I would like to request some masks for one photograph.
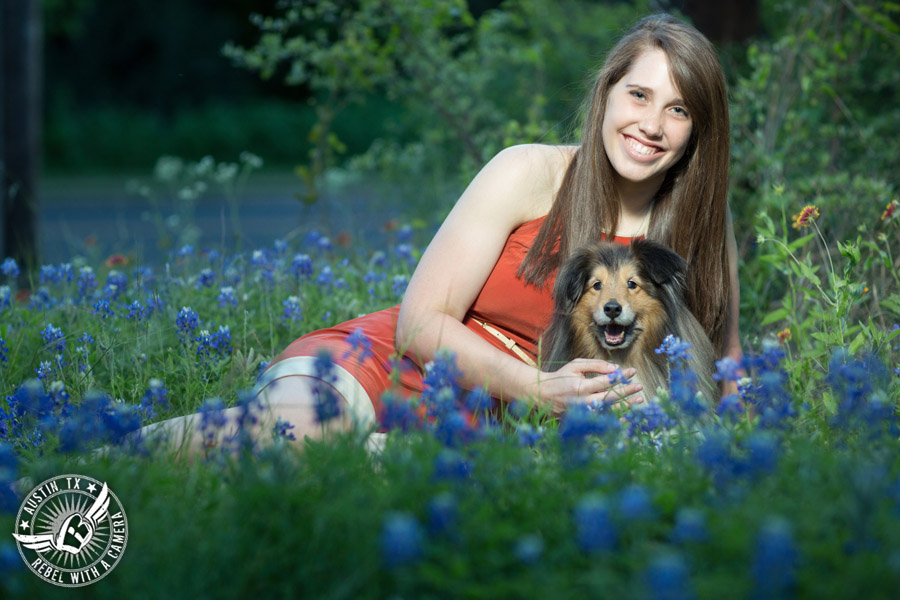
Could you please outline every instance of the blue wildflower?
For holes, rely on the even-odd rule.
[[[294,323],[303,320],[303,313],[300,304],[300,300],[298,296],[290,296],[282,302],[283,308],[282,321]]]
[[[124,274],[116,270],[111,270],[107,276],[105,291],[105,295],[111,300],[117,300],[121,294],[127,287],[127,279]]]
[[[744,413],[744,408],[741,402],[739,395],[734,394],[730,394],[723,397],[720,401],[716,411],[717,415],[725,421],[733,423],[739,420]]]
[[[593,410],[587,406],[579,404],[570,408],[565,415],[559,427],[559,437],[564,444],[570,446],[579,446],[585,443],[589,436],[602,436],[620,431],[620,424],[617,418],[610,412],[606,410]]]
[[[110,300],[103,298],[94,303],[93,307],[92,314],[99,315],[102,319],[106,319],[110,317],[114,316],[114,312],[111,307]]]
[[[458,451],[451,448],[443,448],[436,456],[434,462],[434,477],[439,480],[462,480],[468,477],[473,466]]]
[[[758,533],[752,567],[755,591],[754,596],[758,598],[771,598],[788,597],[795,582],[795,572],[798,560],[798,555],[790,525],[786,519],[779,517],[769,517],[762,525]]]
[[[690,585],[690,576],[687,564],[681,555],[673,552],[669,552],[652,559],[644,574],[644,578],[649,598],[653,600],[692,600],[695,596]]]
[[[215,283],[216,276],[214,270],[207,268],[205,268],[200,271],[195,284],[196,289],[204,288],[208,288],[212,287]]]
[[[619,514],[624,518],[628,520],[635,520],[640,521],[653,519],[655,512],[651,497],[645,487],[638,484],[634,484],[627,487],[619,494],[618,503]]]
[[[279,417],[273,427],[272,432],[273,438],[294,441],[298,438],[290,431],[296,427],[284,419]]]
[[[477,432],[472,427],[466,415],[456,409],[444,414],[436,420],[434,428],[434,435],[437,440],[449,447],[454,447],[462,445],[472,440]]]
[[[52,323],[48,323],[46,327],[40,332],[41,334],[44,345],[53,349],[57,352],[63,352],[66,347],[66,342],[65,335],[61,329],[52,325]]]
[[[36,375],[38,380],[44,380],[48,378],[53,375],[54,371],[52,363],[49,361],[40,361],[39,366],[35,370]]]
[[[177,250],[175,254],[177,258],[184,258],[193,256],[195,254],[195,250],[193,246],[187,243]]]
[[[85,297],[99,286],[92,268],[88,266],[85,266],[80,269],[78,278],[76,284],[79,296],[80,297]]]
[[[405,292],[409,282],[408,276],[401,274],[393,276],[392,293],[397,297],[402,297]]]
[[[535,446],[543,437],[543,430],[541,427],[536,428],[529,424],[525,423],[518,426],[517,429],[517,436],[519,445],[531,447]]]
[[[472,413],[479,414],[492,410],[494,406],[494,400],[484,387],[476,387],[467,394],[465,400],[465,408]]]
[[[357,355],[357,361],[361,363],[370,358],[374,357],[371,340],[367,337],[364,331],[361,327],[357,327],[346,339],[351,346],[344,354],[342,358],[346,359],[355,354]]]
[[[38,284],[44,284],[56,282],[60,281],[60,275],[58,269],[53,265],[41,265],[38,277]]]
[[[20,275],[20,270],[14,258],[6,257],[0,266],[0,271],[10,279],[14,279]]]
[[[207,449],[215,445],[220,430],[224,428],[227,423],[227,418],[225,414],[225,405],[221,398],[215,397],[206,399],[200,407],[199,412],[201,416],[200,430],[204,441],[204,445]]]
[[[405,224],[397,229],[396,235],[398,243],[410,243],[413,239],[414,231],[413,227],[409,224]]]
[[[666,411],[662,404],[656,401],[648,401],[641,404],[633,405],[624,417],[628,425],[627,435],[632,438],[667,430],[677,425],[677,421],[670,415]]]
[[[696,374],[685,366],[673,366],[670,370],[670,399],[689,420],[695,420],[706,414],[708,407],[702,396],[698,394],[698,378]]]
[[[380,423],[382,428],[389,431],[394,430],[398,430],[406,432],[419,428],[421,424],[419,416],[415,408],[410,402],[396,396],[390,392],[386,392],[382,398],[382,402],[383,410],[380,416]]]
[[[341,416],[341,407],[339,397],[333,386],[337,380],[337,376],[334,372],[334,363],[330,354],[327,350],[322,350],[317,356],[314,362],[315,377],[312,389],[316,419],[317,423],[324,424]]]
[[[11,307],[12,300],[12,296],[11,291],[9,286],[3,285],[5,286],[0,286],[0,310]]]
[[[690,360],[692,356],[688,351],[692,345],[688,342],[684,341],[677,337],[670,334],[663,341],[660,347],[653,351],[658,354],[665,354],[671,364],[678,364],[682,362],[686,362]]]
[[[701,510],[693,508],[682,508],[678,510],[675,519],[675,524],[671,535],[674,542],[681,543],[705,542],[708,538],[708,533],[705,514]]]
[[[45,310],[51,308],[57,304],[57,301],[46,286],[41,286],[31,294],[29,301],[29,308],[37,310]]]
[[[6,442],[0,441],[0,482],[10,482],[15,481],[18,475],[18,457],[14,450],[12,445]]]
[[[152,420],[157,414],[157,410],[168,411],[169,403],[168,392],[162,380],[157,378],[151,378],[148,383],[148,388],[141,400],[140,408],[144,421]]]
[[[147,317],[148,311],[146,307],[138,300],[134,300],[128,307],[128,314],[126,315],[126,319],[131,320],[135,320],[136,322],[140,322]]]
[[[234,293],[234,288],[230,286],[226,286],[221,288],[217,299],[220,307],[231,306],[237,306],[237,300]]]
[[[732,382],[740,380],[742,376],[740,372],[743,366],[730,357],[726,357],[715,362],[717,370],[713,377],[714,380],[719,381],[728,381]]]
[[[611,550],[616,546],[617,534],[606,502],[601,496],[590,494],[581,499],[576,506],[573,513],[576,537],[576,541],[581,550],[588,553]]]
[[[459,511],[458,502],[455,496],[450,492],[444,491],[432,498],[429,502],[427,507],[428,519],[428,529],[433,534],[440,534],[452,532],[457,524],[459,517]]]
[[[317,240],[316,245],[320,251],[330,251],[333,249],[333,245],[331,241],[328,237],[322,236]]]
[[[611,386],[620,385],[626,385],[630,383],[630,379],[624,376],[623,372],[620,368],[616,368],[613,372],[608,375],[609,382]]]
[[[313,263],[311,258],[305,254],[296,254],[291,261],[290,272],[297,278],[309,279],[313,273]]]
[[[416,260],[415,256],[413,254],[413,249],[409,244],[401,243],[395,249],[397,256],[411,266],[415,264]]]
[[[748,471],[752,474],[760,474],[771,473],[776,469],[779,452],[778,441],[770,431],[755,431],[748,438],[744,444],[747,454],[746,460]]]
[[[380,543],[383,560],[388,568],[395,568],[415,563],[423,554],[424,536],[420,525],[413,515],[405,512],[391,512],[384,517],[380,539]]]
[[[199,325],[199,315],[189,307],[184,306],[179,312],[176,318],[176,324],[179,334],[184,335],[190,335]]]
[[[327,287],[331,286],[334,280],[334,273],[332,269],[329,265],[324,265],[316,279],[316,283],[321,287]]]
[[[4,339],[0,336],[0,362],[4,363],[8,363],[8,355],[9,349]]]

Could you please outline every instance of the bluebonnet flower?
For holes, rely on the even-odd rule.
[[[414,233],[413,227],[409,224],[406,224],[397,229],[396,235],[398,243],[408,243],[412,242]]]
[[[184,258],[193,256],[195,254],[195,250],[193,246],[187,243],[177,250],[175,254],[176,258]]]
[[[779,452],[778,441],[770,431],[754,431],[747,439],[743,445],[747,452],[746,461],[747,470],[752,474],[760,474],[771,473],[776,469]]]
[[[79,296],[80,297],[85,297],[99,286],[92,268],[88,266],[83,266],[79,271],[79,275],[76,284]]]
[[[60,281],[60,275],[58,269],[53,265],[41,265],[38,277],[38,284],[44,284],[56,282]]]
[[[675,519],[675,524],[671,534],[674,542],[681,543],[703,542],[708,539],[708,533],[705,514],[701,510],[693,508],[682,508],[678,510]]]
[[[384,517],[380,539],[380,544],[384,563],[390,568],[394,568],[415,563],[423,554],[424,537],[421,526],[414,516],[405,512],[391,512]]]
[[[427,416],[439,419],[456,410],[459,394],[459,389],[458,381],[462,375],[456,364],[455,354],[448,351],[439,351],[433,360],[426,364],[421,399],[427,409]]]
[[[152,316],[152,313],[161,311],[164,307],[165,303],[161,296],[157,293],[150,293],[147,297],[145,302],[145,306],[148,311],[147,317]]]
[[[0,266],[0,271],[10,279],[13,279],[19,276],[20,270],[14,258],[6,257]]]
[[[4,339],[0,336],[0,362],[4,363],[8,363],[8,355],[9,349]]]
[[[237,413],[235,422],[236,428],[234,432],[227,440],[228,445],[239,452],[249,452],[253,450],[256,443],[253,426],[257,424],[263,408],[261,401],[255,396],[247,392],[242,392],[236,405]]]
[[[136,322],[140,322],[147,317],[149,311],[147,309],[139,300],[134,300],[128,307],[128,314],[126,315],[126,319],[131,320],[135,320]]]
[[[871,418],[873,413],[879,417],[882,413],[878,399],[874,404],[870,400],[879,396],[875,392],[880,388],[887,388],[889,377],[888,369],[874,356],[866,356],[859,358],[853,358],[843,348],[837,348],[832,353],[829,363],[829,372],[825,380],[831,387],[838,402],[838,410],[833,420],[834,424],[839,427],[874,425],[880,424]]]
[[[12,445],[8,443],[0,441],[0,483],[7,482],[11,482],[16,480],[18,473],[18,457],[14,450]]]
[[[0,310],[11,307],[12,296],[11,291],[9,286],[3,285],[5,286],[0,286]]]
[[[618,503],[619,514],[624,518],[628,520],[651,520],[654,516],[655,512],[650,494],[645,487],[638,484],[633,484],[628,486],[619,494]]]
[[[380,416],[380,421],[381,427],[389,431],[394,430],[398,430],[406,432],[417,429],[421,426],[420,418],[415,408],[412,403],[396,396],[390,392],[386,392],[382,398],[382,402],[383,410]]]
[[[789,521],[780,517],[770,517],[761,525],[756,541],[756,546],[752,566],[755,591],[754,598],[771,598],[788,597],[795,582],[795,572],[798,560],[798,555]]]
[[[52,363],[49,361],[41,361],[38,366],[35,370],[36,375],[39,380],[43,380],[53,375],[54,371]]]
[[[458,410],[454,410],[445,413],[435,421],[434,428],[434,435],[437,440],[449,447],[456,447],[470,442],[475,436],[476,432],[472,427],[467,416]]]
[[[297,278],[309,279],[313,273],[313,263],[311,258],[306,254],[298,254],[293,257],[290,268],[290,272]]]
[[[334,274],[332,268],[328,265],[324,265],[316,279],[316,283],[321,287],[327,287],[331,286],[334,280]]]
[[[400,274],[394,276],[392,286],[392,292],[395,296],[400,297],[404,294],[408,285],[409,281],[408,276]]]
[[[106,299],[101,299],[94,303],[93,307],[92,314],[99,315],[102,319],[106,319],[110,317],[114,316],[114,312],[111,307],[110,301]]]
[[[154,273],[152,268],[146,265],[142,265],[134,268],[132,275],[138,288],[151,281],[154,279]]]
[[[321,237],[321,233],[317,230],[314,229],[307,233],[305,237],[305,244],[309,246],[317,246],[319,238]]]
[[[169,406],[168,392],[162,380],[157,378],[151,378],[148,383],[148,388],[141,400],[140,407],[145,422],[151,420],[156,416],[158,409],[163,411],[168,410]]]
[[[585,442],[588,436],[602,436],[620,431],[620,424],[617,418],[610,412],[606,410],[593,410],[588,406],[577,404],[568,410],[559,426],[559,438],[566,445],[580,446]]]
[[[734,476],[743,472],[744,466],[735,455],[730,434],[722,429],[707,429],[702,432],[703,438],[696,450],[696,457],[699,463],[712,474],[714,481],[719,485],[726,483]]]
[[[372,349],[372,342],[366,335],[364,331],[361,327],[357,327],[346,339],[349,343],[350,347],[344,354],[342,358],[346,359],[355,354],[357,355],[357,361],[360,363],[374,356]]]
[[[628,424],[627,436],[632,438],[644,435],[667,430],[677,425],[677,421],[670,415],[666,411],[662,404],[656,401],[648,401],[641,404],[633,405],[629,411],[623,416]]]
[[[337,376],[334,372],[334,365],[331,355],[327,350],[322,350],[317,356],[314,362],[314,368],[315,376],[312,388],[316,419],[317,423],[324,424],[341,416],[341,407],[338,395],[333,386],[337,380]]]
[[[385,269],[389,267],[390,263],[387,256],[385,252],[379,250],[374,253],[371,260],[372,267],[380,269]]]
[[[275,253],[279,255],[286,253],[288,246],[287,242],[281,239],[276,239],[273,243],[273,248]]]
[[[234,288],[230,286],[226,286],[221,288],[217,299],[220,307],[231,306],[237,306],[237,300],[234,294]]]
[[[262,360],[257,366],[257,377],[261,376],[263,374],[270,364],[270,361],[268,361]]]
[[[453,531],[459,519],[459,511],[458,502],[455,496],[449,491],[445,491],[438,494],[430,500],[427,506],[428,520],[428,529],[433,534],[441,534]]]
[[[678,364],[681,362],[687,362],[692,356],[688,351],[691,346],[689,342],[683,341],[679,338],[670,334],[663,341],[660,347],[653,351],[658,354],[664,354],[668,357],[668,361],[673,364]]]
[[[745,356],[745,366],[756,373],[750,385],[739,386],[744,404],[755,406],[760,428],[783,428],[788,426],[788,421],[796,415],[792,397],[787,388],[788,382],[787,373],[780,367],[785,353],[777,344],[766,344],[762,353],[756,356]]]
[[[630,379],[624,376],[623,372],[620,368],[616,368],[613,372],[608,375],[609,382],[611,386],[620,385],[625,385],[630,383]]]
[[[467,394],[465,400],[465,408],[472,413],[483,413],[492,409],[494,405],[494,401],[490,394],[482,387],[476,387]]]
[[[412,247],[408,244],[403,243],[398,245],[395,249],[397,256],[411,266],[415,264],[416,260],[415,256],[413,255],[413,251]]]
[[[230,354],[232,337],[229,326],[225,325],[219,327],[215,333],[211,333],[207,330],[200,330],[199,335],[194,338],[197,343],[197,347],[196,352],[198,360],[202,362],[207,362],[215,358],[221,357]]]
[[[82,336],[78,339],[78,342],[83,343],[90,345],[94,344],[94,339],[90,333],[86,332],[84,332]]]
[[[529,424],[525,423],[518,426],[517,431],[518,442],[520,446],[534,447],[543,437],[543,429],[539,427],[536,428]]]
[[[215,283],[216,276],[214,270],[207,268],[205,268],[200,271],[195,286],[197,289],[204,288],[208,288],[212,287]]]
[[[300,304],[300,299],[296,296],[290,296],[282,302],[283,307],[282,322],[292,322],[290,323],[301,321],[303,320],[303,313]]]
[[[227,418],[225,414],[225,405],[221,398],[213,397],[205,400],[199,409],[201,417],[200,429],[204,442],[204,446],[208,449],[215,445],[219,432],[227,423]]]
[[[29,308],[37,310],[44,310],[54,307],[58,302],[46,286],[41,286],[32,293],[29,299]]]
[[[713,377],[714,380],[719,381],[729,381],[734,382],[739,380],[743,376],[740,372],[743,366],[730,357],[726,357],[715,362],[717,370]]]
[[[115,270],[111,270],[107,275],[106,286],[111,291],[107,293],[107,296],[114,300],[119,298],[120,294],[126,290],[127,286],[127,279],[125,275],[119,271]]]
[[[100,443],[121,443],[126,435],[140,427],[140,418],[134,406],[118,402],[114,403],[108,395],[98,392],[88,392],[80,404],[73,409],[72,413],[63,423],[59,430],[60,449],[64,452],[76,452]]]
[[[514,544],[513,553],[517,560],[527,565],[534,565],[538,563],[543,555],[544,547],[543,540],[539,534],[528,533],[520,536]]]
[[[443,448],[436,456],[434,462],[434,477],[438,480],[461,480],[465,479],[469,476],[472,466],[457,450],[450,448]]]
[[[698,395],[698,377],[693,371],[683,366],[673,366],[670,370],[670,399],[688,419],[693,420],[698,419],[707,412],[708,407],[702,396]]]
[[[199,325],[199,315],[189,307],[184,306],[179,312],[176,318],[176,324],[179,334],[184,335],[190,335]]]
[[[57,352],[63,352],[66,347],[66,342],[65,335],[62,330],[51,323],[48,323],[46,327],[40,332],[45,346],[53,348]]]
[[[296,427],[286,420],[279,417],[273,427],[272,432],[274,439],[280,439],[294,441],[298,438],[290,431]]]
[[[333,244],[329,238],[325,236],[318,237],[316,244],[320,251],[331,251],[333,248]]]
[[[739,396],[734,394],[730,394],[723,397],[716,409],[716,413],[726,422],[737,422],[744,413],[744,407],[743,407]]]
[[[75,279],[75,273],[71,263],[61,263],[57,269],[58,280],[62,282],[69,283]]]
[[[612,550],[615,546],[617,541],[617,535],[607,503],[600,495],[590,494],[581,499],[574,509],[573,516],[575,526],[576,542],[583,551],[589,553]]]
[[[690,576],[687,564],[681,555],[673,552],[669,552],[652,559],[643,575],[648,593],[648,598],[652,600],[690,600],[695,597],[690,584]]]

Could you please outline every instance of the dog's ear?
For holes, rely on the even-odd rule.
[[[587,248],[582,248],[573,253],[560,268],[554,286],[553,295],[557,309],[561,309],[565,312],[570,312],[581,298],[591,270],[592,254]]]
[[[679,281],[683,279],[686,273],[687,267],[686,261],[674,251],[659,243],[648,240],[634,240],[631,245],[631,251],[644,270],[646,275],[654,284],[661,286],[674,281]]]

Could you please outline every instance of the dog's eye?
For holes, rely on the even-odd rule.
[[[593,290],[598,291],[602,289],[602,283],[599,281],[597,281],[593,283],[592,288]]]
[[[638,287],[637,283],[632,280],[628,280],[626,285],[628,289],[635,289]]]

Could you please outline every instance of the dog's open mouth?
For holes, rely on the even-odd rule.
[[[608,346],[617,346],[621,345],[625,342],[628,328],[626,326],[614,323],[609,323],[602,328],[603,339]]]

